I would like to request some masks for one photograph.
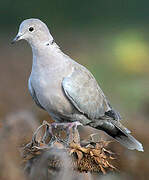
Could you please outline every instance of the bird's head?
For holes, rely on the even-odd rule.
[[[53,38],[49,31],[49,30],[45,23],[44,24],[41,20],[32,18],[31,19],[27,19],[23,21],[20,25],[18,33],[14,39],[13,39],[12,43],[13,43],[22,39],[23,39],[29,42],[31,46],[35,46],[37,44],[42,43],[46,43],[50,42],[49,43],[53,42]]]

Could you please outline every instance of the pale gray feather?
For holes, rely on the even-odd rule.
[[[45,110],[43,106],[42,106],[37,98],[34,88],[33,88],[29,77],[28,84],[28,88],[31,95],[31,96],[37,105],[38,106],[43,109]]]
[[[63,88],[66,95],[73,104],[81,113],[85,114],[91,119],[97,119],[103,116],[104,116],[105,112],[111,110],[105,97],[103,93],[92,74],[85,68],[80,65],[76,66],[75,66],[73,71],[72,74],[64,78],[63,82],[62,83]]]

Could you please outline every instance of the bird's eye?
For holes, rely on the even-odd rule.
[[[32,27],[30,27],[29,30],[31,32],[35,29]]]

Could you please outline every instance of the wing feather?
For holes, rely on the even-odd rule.
[[[74,106],[82,113],[86,114],[89,118],[94,119],[104,116],[105,112],[109,110],[110,110],[110,108],[107,101],[105,96],[99,86],[92,74],[85,68],[82,65],[81,68],[77,67],[74,67],[73,73],[70,75],[64,78],[63,83],[62,81],[62,86],[66,95]]]

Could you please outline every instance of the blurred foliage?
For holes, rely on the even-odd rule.
[[[148,10],[149,2],[146,0],[138,1],[140,0],[113,0],[115,1],[95,0],[93,2],[89,0],[81,0],[83,1],[78,0],[72,1],[74,0],[43,0],[45,1],[37,0],[26,1],[14,0],[6,0],[1,2],[0,11],[1,12],[0,21],[3,28],[13,26],[18,22],[18,23],[24,19],[31,17],[38,17],[54,26],[60,27],[61,26],[66,26],[67,28],[74,27],[78,28],[83,27],[88,27],[92,25],[107,25],[115,23],[120,23],[124,25],[128,23],[132,24],[148,22],[149,15]]]
[[[148,66],[148,60],[149,54],[147,44],[145,41],[141,32],[138,32],[134,30],[130,31],[130,30],[126,32],[123,32],[120,34],[118,36],[115,40],[115,53],[117,57],[117,63],[121,69],[129,73],[143,73],[147,71],[148,71],[147,64]]]

